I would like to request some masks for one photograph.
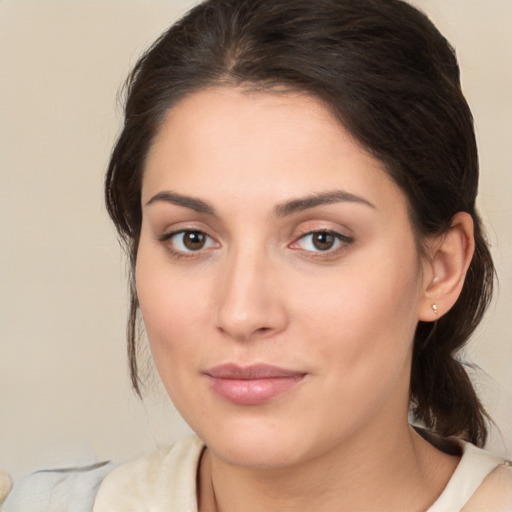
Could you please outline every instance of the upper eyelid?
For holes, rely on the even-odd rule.
[[[187,233],[201,233],[218,243],[217,239],[203,229],[195,228],[180,228],[172,230],[165,232],[158,238],[163,241],[167,240],[179,234]]]
[[[354,219],[351,217],[348,218],[325,214],[317,216],[300,216],[295,223],[295,227],[294,232],[304,234],[309,232],[324,231],[330,231],[347,236],[354,234]]]
[[[306,236],[318,233],[330,233],[339,238],[347,240],[353,240],[353,235],[344,233],[334,228],[315,228],[309,229],[303,231],[296,235],[295,240],[298,240]]]
[[[188,223],[184,223],[183,222],[184,226],[180,226],[181,222],[176,226],[169,227],[159,230],[162,234],[158,236],[158,238],[169,237],[180,233],[189,232],[198,232],[203,233],[212,239],[216,239],[210,232],[210,230],[200,226],[189,225]]]

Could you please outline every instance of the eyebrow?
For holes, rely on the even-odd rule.
[[[303,198],[298,198],[276,206],[273,213],[277,217],[283,217],[318,206],[343,202],[355,203],[365,205],[372,208],[376,208],[371,202],[361,197],[342,190],[336,190],[327,192],[314,194]]]
[[[161,191],[154,196],[145,204],[148,206],[157,202],[165,202],[170,203],[190,209],[200,213],[209,214],[207,215],[217,216],[215,209],[204,201],[199,199],[169,191]]]
[[[273,216],[279,218],[283,217],[318,206],[343,202],[355,203],[365,205],[372,208],[376,208],[371,202],[361,197],[342,190],[336,190],[322,193],[319,193],[285,202],[276,206],[273,211]],[[215,216],[217,216],[216,210],[206,202],[200,199],[189,196],[182,195],[175,192],[167,191],[161,191],[154,196],[145,204],[148,206],[157,202],[166,202],[190,209],[199,213]]]

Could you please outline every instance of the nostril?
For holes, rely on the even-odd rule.
[[[246,341],[252,338],[257,338],[267,336],[275,330],[271,327],[266,327],[266,326],[253,329],[249,327],[248,329],[231,327],[219,326],[218,328],[223,334],[237,339]]]

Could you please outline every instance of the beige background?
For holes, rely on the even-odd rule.
[[[16,476],[37,468],[86,463],[107,458],[122,462],[181,436],[187,429],[159,390],[141,404],[129,389],[124,344],[126,297],[124,262],[102,203],[102,181],[108,155],[121,118],[115,101],[118,87],[142,50],[179,14],[185,12],[190,1],[44,1],[0,0],[0,439],[0,465]],[[464,88],[474,112],[480,146],[482,169],[480,206],[489,231],[501,283],[499,296],[467,354],[482,370],[476,376],[477,385],[496,424],[489,448],[512,457],[512,264],[512,203],[512,2],[508,0],[416,0],[455,45],[461,62]]]

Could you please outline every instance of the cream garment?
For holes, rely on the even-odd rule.
[[[204,445],[197,436],[188,436],[170,447],[167,447],[135,461],[118,467],[104,479],[99,489],[93,508],[93,512],[197,512],[196,487],[196,479],[198,464]]]
[[[192,436],[183,439],[171,447],[162,449],[153,454],[117,468],[106,477],[101,485],[92,512],[197,512],[196,489],[196,479],[198,463],[205,445],[196,437]],[[462,443],[463,454],[461,460],[448,484],[440,496],[427,512],[459,512],[465,510],[483,512],[512,512],[512,470],[503,466],[504,460],[494,456],[468,443]],[[479,488],[487,492],[481,484],[490,475],[486,482],[492,480],[497,467],[502,474],[500,479],[487,487],[492,495],[479,494],[478,508],[473,508],[470,499]]]

